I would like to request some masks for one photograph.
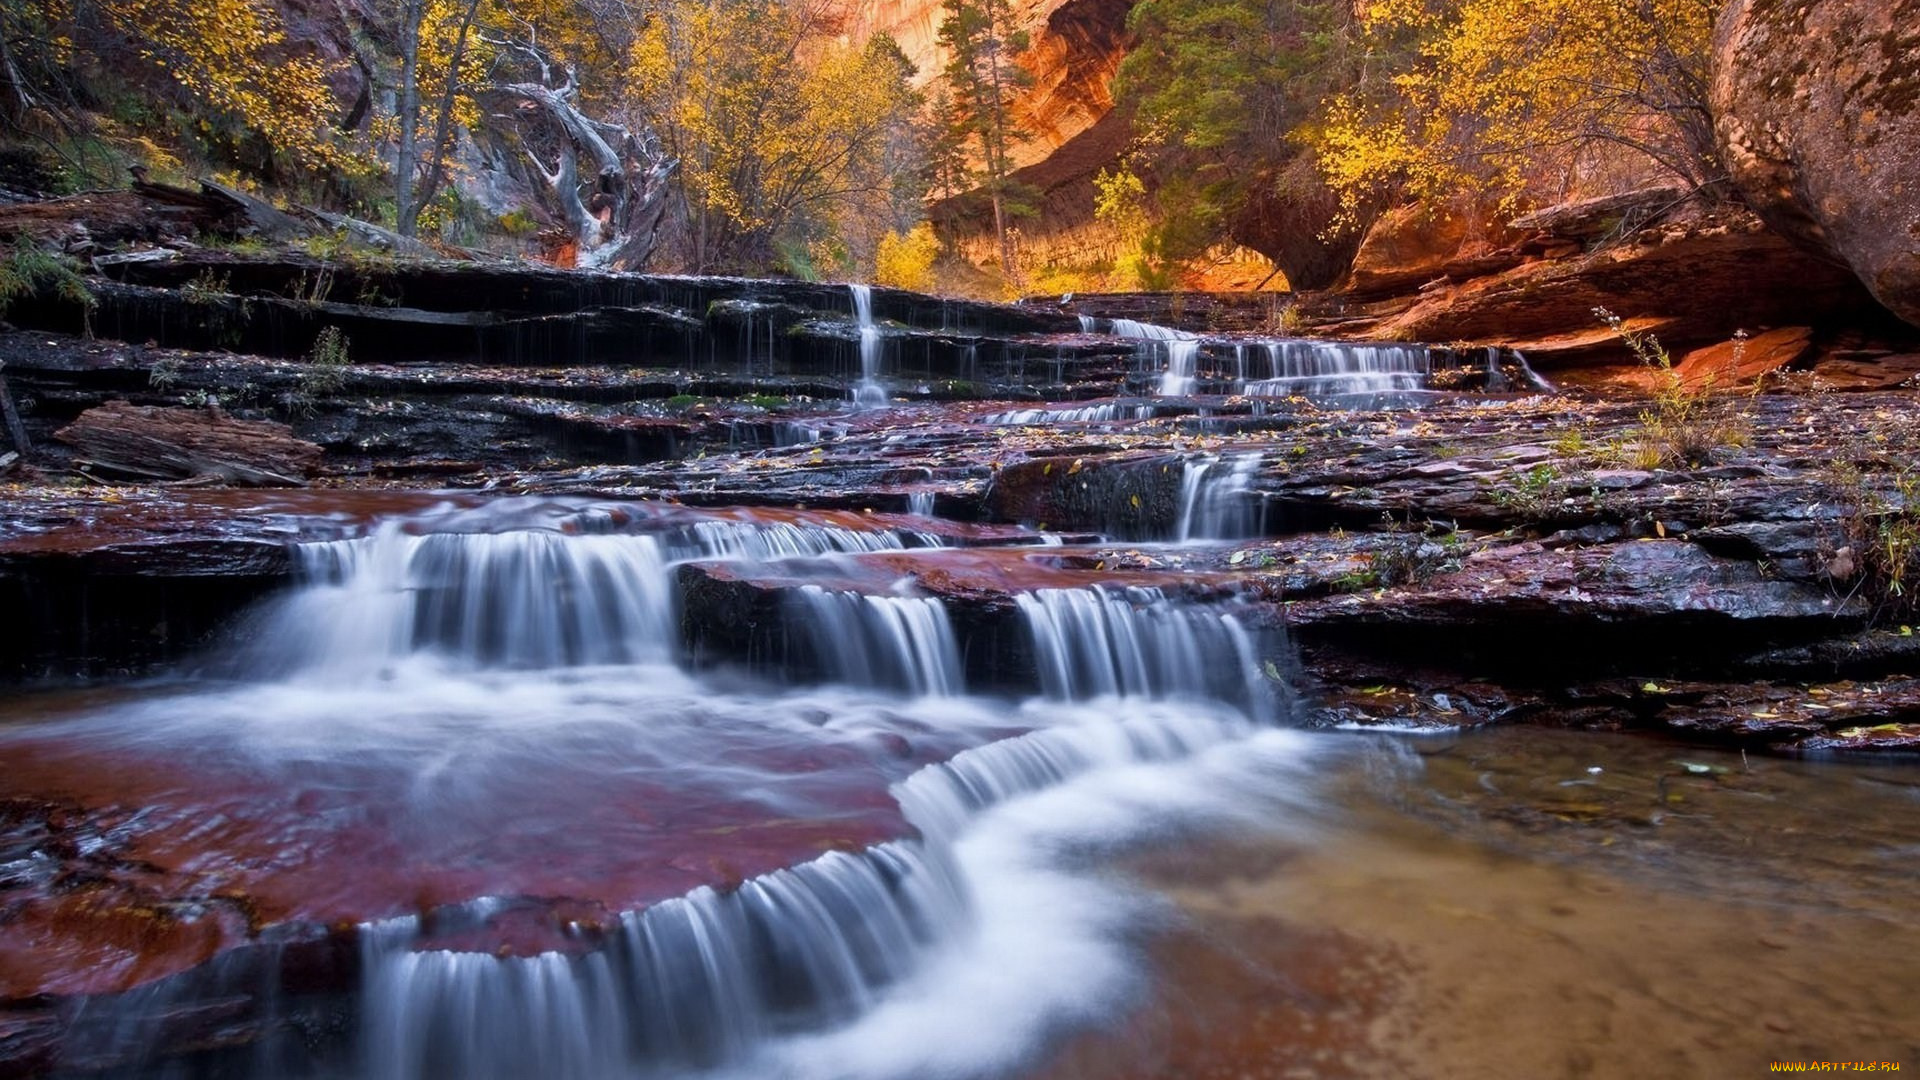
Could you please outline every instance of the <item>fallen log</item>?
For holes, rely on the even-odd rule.
[[[146,407],[115,400],[82,413],[73,423],[55,433],[53,438],[74,448],[76,457],[96,469],[114,476],[138,480],[213,480],[245,486],[300,486],[318,468],[324,451],[317,445],[294,437],[289,426],[271,421],[249,421],[232,418],[218,408]]]

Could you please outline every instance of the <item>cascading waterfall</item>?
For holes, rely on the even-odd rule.
[[[172,728],[244,747],[252,762],[286,756],[295,777],[338,760],[396,775],[403,798],[386,802],[355,785],[355,804],[301,825],[343,821],[357,841],[367,820],[398,819],[449,843],[421,854],[419,870],[463,876],[494,839],[521,834],[529,808],[568,799],[501,891],[418,909],[405,890],[360,924],[351,1067],[311,1059],[292,1033],[262,1051],[261,1069],[282,1075],[662,1077],[701,1071],[825,1080],[1002,1074],[1067,1025],[1115,1014],[1132,979],[1127,894],[1056,860],[1053,838],[1125,833],[1110,822],[1120,806],[1134,829],[1182,810],[1228,813],[1218,776],[1266,733],[1286,701],[1257,636],[1230,610],[1187,606],[1153,589],[1044,590],[1015,595],[1043,693],[1024,703],[968,697],[960,641],[940,599],[798,587],[789,612],[833,685],[806,692],[731,694],[719,682],[676,670],[675,564],[696,558],[760,562],[938,546],[938,538],[907,532],[663,514],[640,533],[628,515],[588,507],[553,528],[415,534],[391,523],[360,539],[302,545],[309,580],[263,628],[250,656],[294,681],[163,700],[123,719],[141,744]],[[798,864],[560,927],[567,944],[514,954],[490,937],[518,906],[538,911],[547,872],[575,887],[613,873],[625,850],[566,851],[632,814],[645,844],[684,834],[715,844],[739,823],[702,817],[730,797],[753,804],[747,824],[777,832],[815,818],[816,787],[879,774],[907,827],[853,852],[813,844]],[[248,993],[189,973],[143,999],[136,1054],[166,1017],[214,994]],[[572,817],[637,784],[643,796],[597,823]],[[727,874],[698,847],[674,873]],[[869,744],[886,748],[833,775],[827,765]],[[1181,780],[1133,771],[1205,767]],[[946,1038],[962,1014],[979,1039]],[[610,786],[562,791],[600,777]]]
[[[832,679],[861,686],[904,691],[916,695],[952,696],[962,691],[964,680],[957,642],[943,604],[937,598],[859,595],[807,586],[799,590],[799,598],[818,633],[810,639]]]
[[[1145,404],[1133,405],[1118,403],[1060,409],[1022,409],[990,414],[980,419],[983,424],[1001,426],[1027,426],[1114,422],[1126,419],[1145,419],[1154,416],[1154,406]]]
[[[1015,598],[1032,642],[1043,692],[1052,699],[1069,700],[1108,697],[1223,699],[1256,715],[1270,715],[1274,703],[1251,634],[1232,613],[1190,609],[1172,602],[1160,590],[1144,588],[1111,589],[1096,587],[1084,589],[1053,589],[1021,594]]]
[[[661,660],[667,656],[672,610],[669,556],[658,538],[645,535],[568,535],[543,531],[410,535],[391,524],[368,538],[301,545],[298,552],[311,586],[290,598],[246,658],[265,669],[341,677],[376,675],[390,662],[418,652],[433,652],[475,666],[535,668]]]
[[[1196,340],[1166,340],[1162,345],[1166,355],[1166,366],[1159,390],[1165,396],[1184,396],[1194,392],[1197,382],[1197,366],[1201,343]]]
[[[882,333],[873,319],[871,286],[863,284],[849,284],[853,309],[858,329],[861,375],[853,394],[855,404],[863,408],[884,406],[888,400],[887,391],[879,378],[884,344]]]
[[[1432,371],[1432,354],[1424,345],[1358,344],[1295,339],[1261,343],[1268,369],[1263,378],[1249,378],[1236,392],[1254,396],[1302,396],[1313,397],[1415,390],[1423,388]]]
[[[932,945],[966,919],[965,897],[947,867],[929,862],[914,844],[884,844],[857,854],[831,852],[813,861],[752,879],[729,893],[706,888],[622,917],[604,944],[580,957],[553,952],[518,958],[430,949],[412,952],[419,920],[400,919],[361,928],[365,1016],[359,1075],[371,1078],[616,1077],[700,1069],[737,1061],[780,1032],[847,1022],[871,1007],[880,990],[909,972]]]
[[[333,677],[368,677],[410,654],[427,653],[467,666],[527,669],[667,660],[674,651],[672,564],[701,558],[756,562],[942,545],[935,535],[775,522],[750,523],[714,520],[653,534],[572,535],[533,528],[494,533],[407,533],[395,522],[364,538],[303,544],[296,550],[310,586],[289,598],[243,658],[257,671],[296,672]]]
[[[1256,452],[1225,458],[1210,457],[1187,460],[1183,470],[1175,539],[1182,543],[1203,540],[1242,539],[1258,535],[1263,526],[1261,504],[1249,497],[1253,477],[1259,470],[1263,458]]]

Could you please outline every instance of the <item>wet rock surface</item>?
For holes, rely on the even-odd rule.
[[[968,690],[1014,701],[1046,682],[1020,601],[1051,590],[1101,590],[1108,601],[1148,611],[1164,598],[1233,618],[1258,658],[1254,681],[1297,682],[1309,725],[1456,728],[1502,723],[1653,732],[1783,754],[1900,754],[1920,744],[1911,566],[1881,557],[1920,536],[1920,429],[1911,392],[1704,394],[1679,418],[1642,398],[1527,390],[1510,355],[1451,351],[1407,387],[1312,397],[1229,392],[1285,343],[1220,336],[1186,345],[1194,393],[1163,393],[1175,347],[1083,328],[1078,318],[874,294],[875,326],[856,325],[844,286],[597,279],[444,269],[408,281],[404,323],[465,334],[459,288],[526,318],[564,317],[568,328],[509,355],[407,355],[409,337],[361,339],[336,382],[315,382],[304,335],[365,313],[266,306],[257,292],[287,285],[289,263],[230,262],[217,308],[284,311],[286,345],[255,354],[207,349],[212,313],[190,324],[181,288],[212,264],[156,262],[123,287],[153,290],[179,338],[84,339],[41,328],[0,334],[0,353],[40,449],[0,487],[1,679],[76,684],[34,702],[37,717],[96,708],[94,676],[166,670],[251,627],[247,612],[306,573],[294,544],[354,537],[519,530],[570,536],[670,536],[731,528],[833,530],[862,541],[757,565],[691,556],[673,566],[675,659],[716,678],[829,679],[831,646],[798,614],[813,590],[942,605]],[[375,767],[304,764],[281,777],[180,750],[161,763],[139,745],[50,746],[11,762],[0,800],[1,951],[26,957],[43,931],[100,951],[85,964],[0,964],[0,1071],[40,1069],[83,1001],[231,962],[290,972],[291,1016],[323,1036],[357,964],[352,920],[425,912],[428,942],[535,952],[592,949],[632,907],[907,833],[886,785],[963,743],[891,714],[884,729],[809,747],[729,745],[730,757],[794,785],[803,813],[626,777],[587,782],[551,757],[537,794],[563,810],[473,798],[488,836],[544,823],[483,872],[459,845],[424,843],[414,822],[363,815],[342,792],[405,786]],[[44,436],[115,397],[151,409],[212,397],[233,417],[281,424],[322,450],[309,487],[253,490],[110,482]],[[256,1042],[258,1017],[203,993],[165,1040],[179,1054]],[[852,407],[864,329],[884,338],[886,406]],[[632,857],[620,881],[600,873],[582,836],[619,837]],[[565,707],[593,710],[633,688],[566,690]],[[193,860],[210,827],[236,856],[213,870]],[[296,875],[276,863],[284,852],[325,849]],[[506,899],[480,919],[458,906],[479,893]],[[797,723],[832,731],[831,709],[807,705]]]

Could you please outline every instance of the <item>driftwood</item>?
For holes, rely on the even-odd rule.
[[[145,407],[118,400],[83,412],[73,423],[55,433],[54,438],[75,448],[77,458],[106,473],[138,480],[210,479],[245,486],[299,486],[319,467],[323,451],[318,445],[294,437],[289,426],[275,422],[237,420],[217,408]]]
[[[136,183],[131,190],[94,192],[44,201],[0,206],[0,241],[24,238],[77,250],[93,245],[110,248],[133,243],[154,243],[212,233],[233,236],[247,226],[246,216],[232,200],[161,184]]]

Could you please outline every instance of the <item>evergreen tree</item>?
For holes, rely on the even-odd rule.
[[[1031,212],[1025,188],[1013,179],[1012,148],[1031,136],[1012,115],[1012,105],[1019,92],[1031,84],[1032,78],[1015,60],[1028,46],[1028,35],[1016,27],[1010,0],[944,0],[939,40],[950,59],[943,73],[949,90],[941,123],[947,148],[976,146],[979,154],[969,177],[991,204],[1002,271],[1010,281],[1019,281],[1018,269],[1013,256],[1009,218]],[[954,155],[936,152],[935,161],[951,161]]]
[[[1151,244],[1171,259],[1187,258],[1228,237],[1237,214],[1262,191],[1291,183],[1289,165],[1303,150],[1293,134],[1311,119],[1324,96],[1352,84],[1360,58],[1352,47],[1358,36],[1351,0],[1143,0],[1130,12],[1129,27],[1140,41],[1120,65],[1116,96],[1134,107],[1140,160],[1153,176],[1160,211]]]

